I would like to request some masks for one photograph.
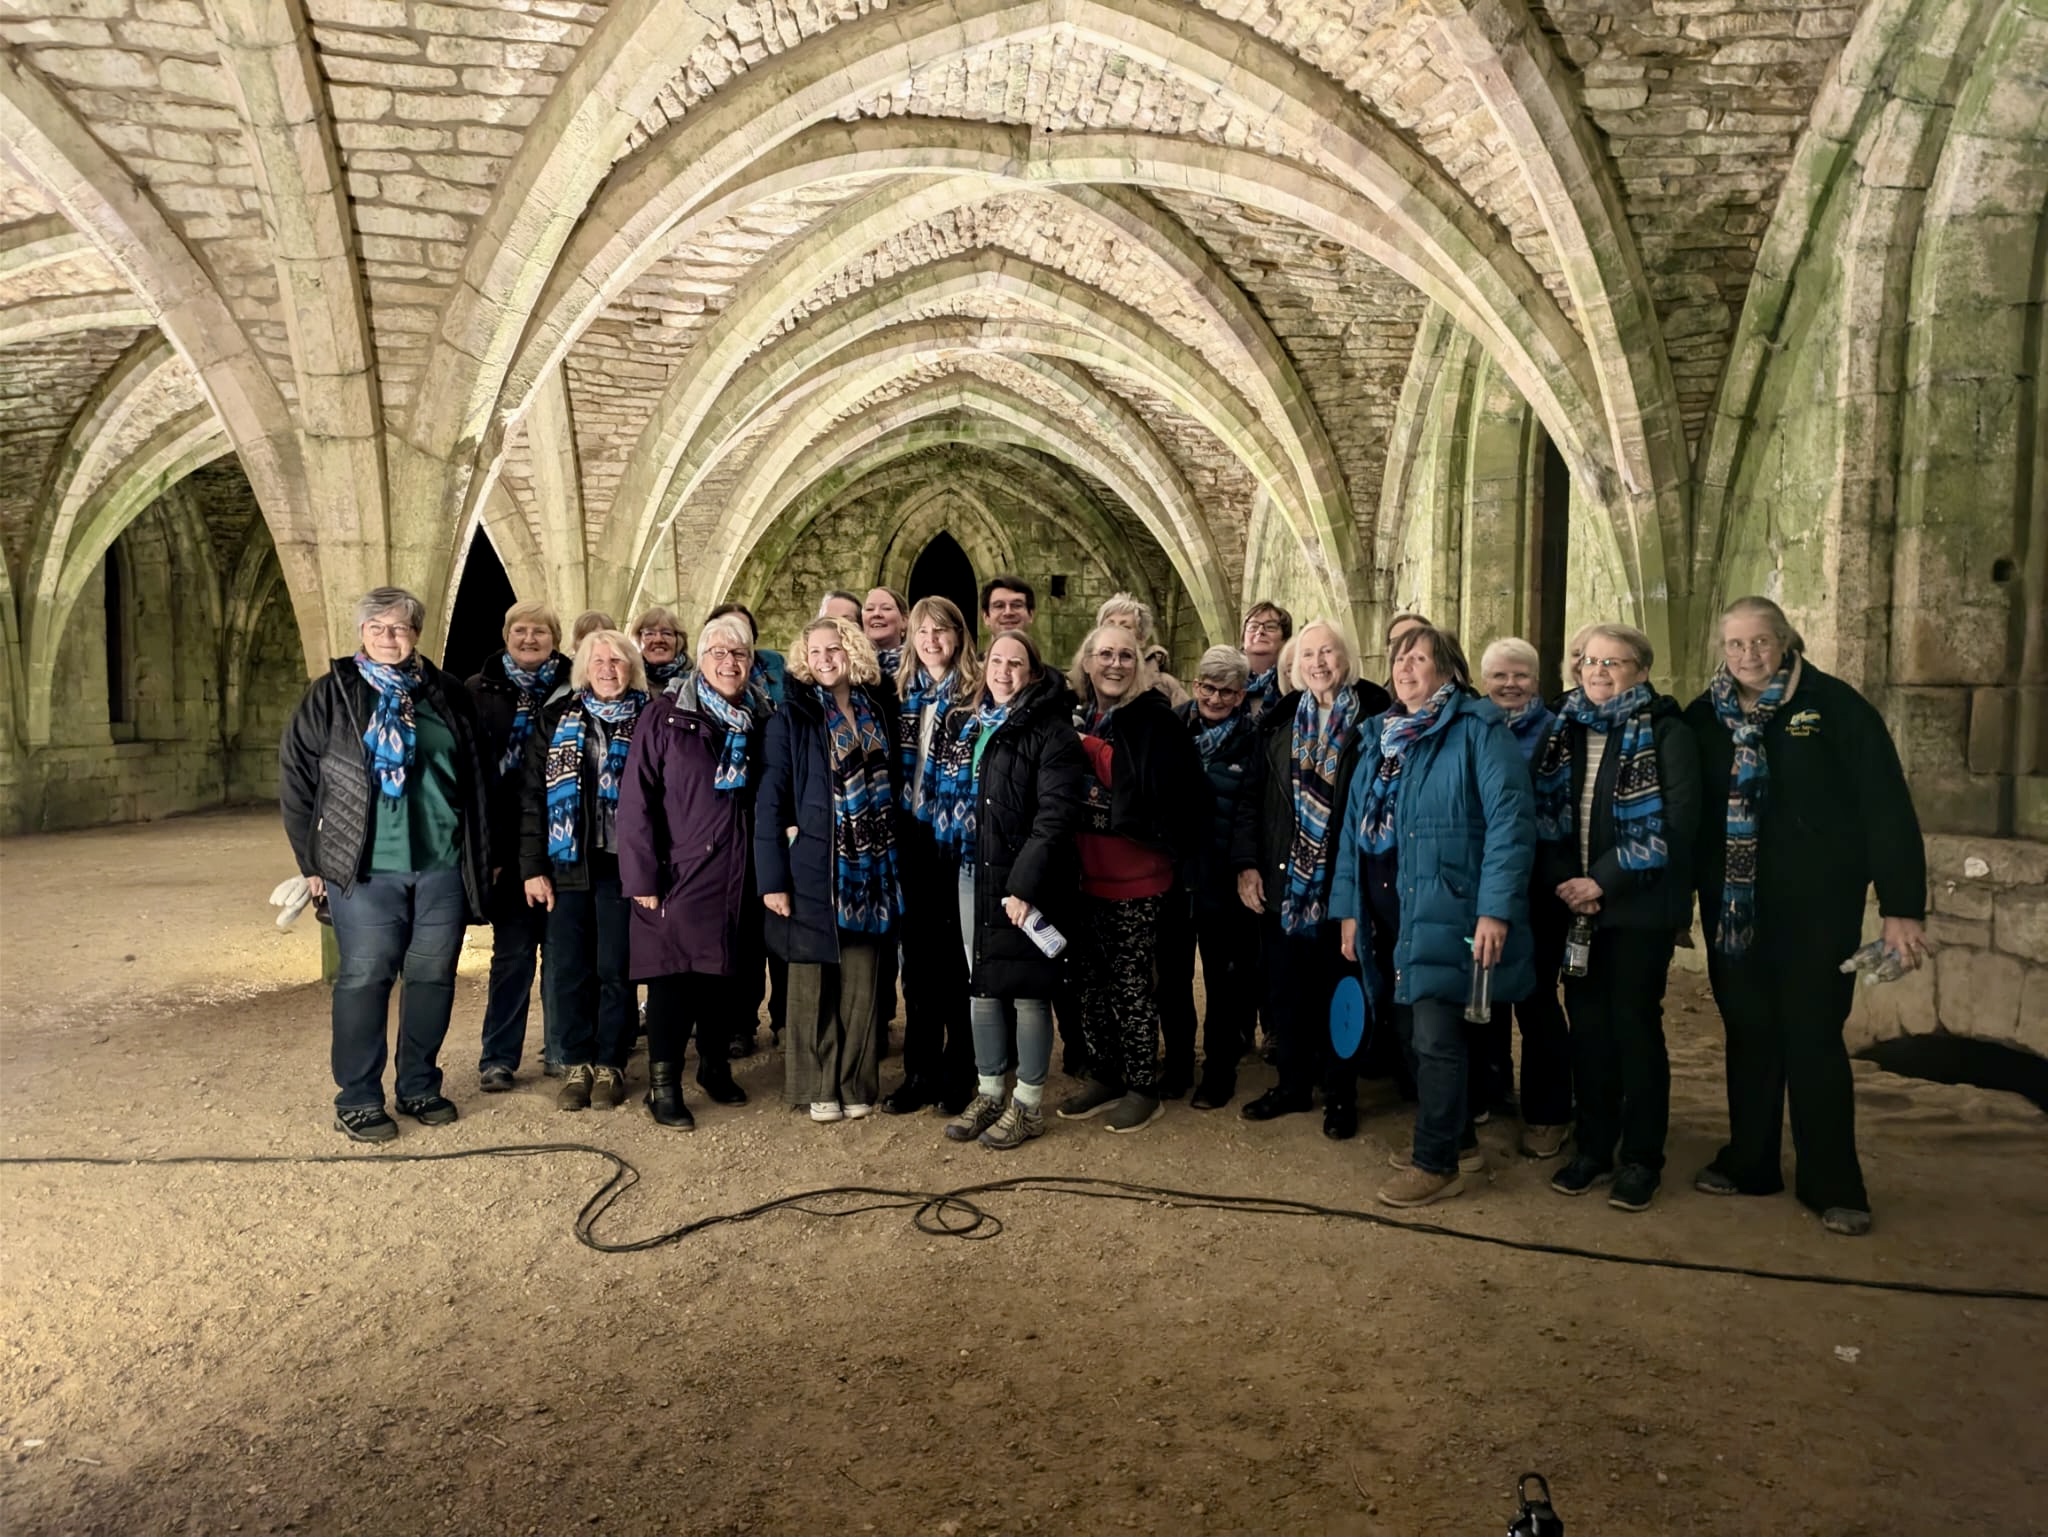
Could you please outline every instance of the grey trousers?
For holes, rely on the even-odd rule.
[[[798,1108],[822,1101],[873,1106],[879,1098],[879,1078],[877,990],[885,939],[840,931],[840,961],[837,965],[797,963],[790,964],[785,1060],[787,1101]]]

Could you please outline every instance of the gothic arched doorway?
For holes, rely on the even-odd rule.
[[[909,578],[908,595],[913,603],[926,596],[945,597],[959,606],[971,632],[978,623],[978,595],[976,574],[966,553],[949,533],[941,531],[933,537],[916,559]]]
[[[487,534],[479,528],[471,538],[449,625],[446,645],[439,665],[460,679],[474,674],[502,646],[503,616],[515,600],[515,593],[507,573]]]

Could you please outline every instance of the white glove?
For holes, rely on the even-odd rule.
[[[276,920],[278,930],[288,930],[311,902],[310,886],[305,877],[295,875],[277,886],[269,896],[269,904],[282,909]]]

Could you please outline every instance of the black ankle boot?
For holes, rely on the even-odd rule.
[[[660,1125],[687,1130],[694,1130],[694,1118],[683,1100],[677,1068],[674,1063],[658,1062],[649,1065],[650,1086],[646,1101],[653,1119]]]

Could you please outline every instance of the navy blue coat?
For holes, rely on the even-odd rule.
[[[1506,947],[1494,975],[1492,994],[1496,1002],[1520,1000],[1535,988],[1528,896],[1536,849],[1533,786],[1528,768],[1500,710],[1485,699],[1455,694],[1432,729],[1410,746],[1394,817],[1401,917],[1390,996],[1401,1005],[1428,999],[1465,1001],[1470,981],[1470,940],[1482,915],[1508,923]],[[1367,791],[1381,764],[1380,737],[1387,715],[1366,722],[1348,792],[1329,909],[1332,918],[1371,923],[1363,898],[1362,819]],[[1369,970],[1371,946],[1362,934],[1356,950]]]
[[[831,766],[824,710],[812,685],[792,682],[781,707],[769,718],[764,734],[762,771],[756,795],[753,841],[757,885],[762,894],[789,893],[792,913],[786,920],[771,911],[765,915],[765,937],[774,953],[794,964],[836,964],[840,957],[836,909]],[[895,746],[897,705],[884,686],[857,686],[878,717],[887,751],[893,796],[900,806],[903,794]],[[792,826],[798,831],[792,842],[786,832]]]

